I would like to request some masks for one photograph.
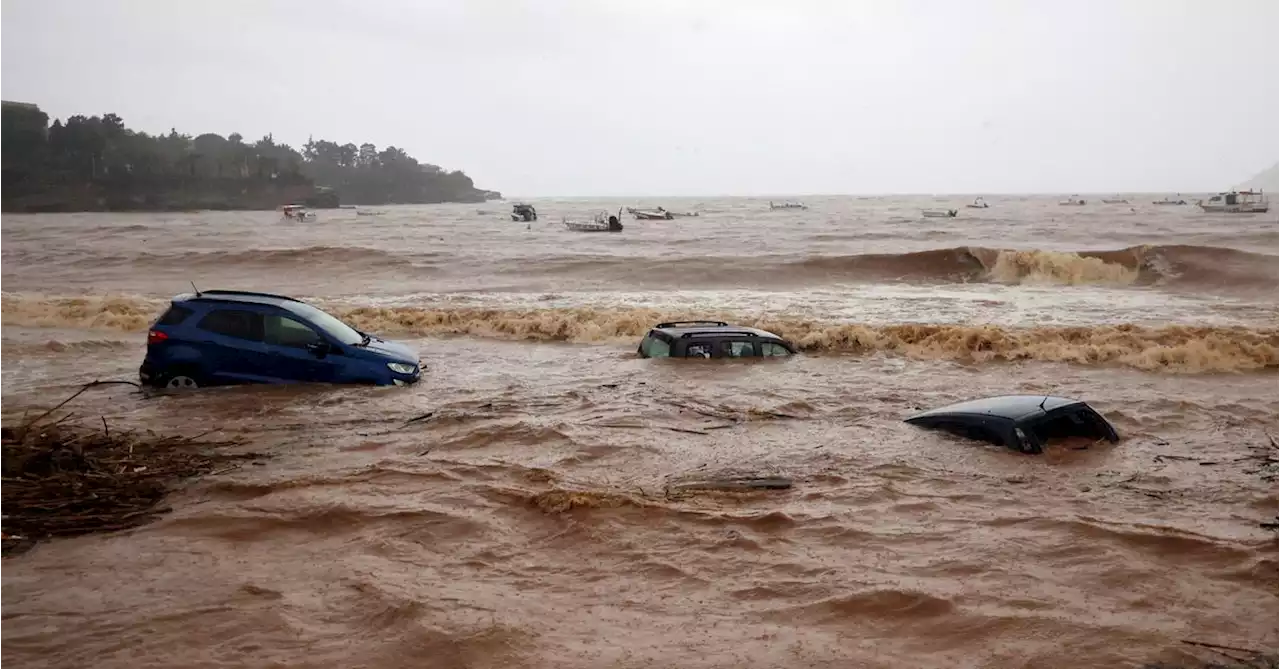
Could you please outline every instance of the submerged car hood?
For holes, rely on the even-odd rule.
[[[383,358],[391,361],[418,364],[418,352],[406,344],[398,342],[382,340],[374,337],[368,345],[352,347],[357,351],[361,352],[362,357],[370,357]]]

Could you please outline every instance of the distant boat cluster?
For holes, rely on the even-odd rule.
[[[1262,191],[1244,190],[1223,192],[1212,196],[1207,200],[1197,200],[1196,205],[1206,212],[1217,213],[1264,213],[1269,211],[1269,198]],[[958,209],[926,209],[921,212],[923,217],[930,218],[957,217]],[[1071,206],[1082,207],[1088,204],[1087,200],[1075,194],[1058,202],[1058,206]],[[1174,206],[1188,205],[1188,201],[1182,198],[1174,199],[1167,197],[1152,201],[1151,205]],[[1127,205],[1131,202],[1125,198],[1101,198],[1100,203],[1106,205]],[[970,203],[965,208],[984,209],[990,208],[981,196]]]
[[[672,220],[683,217],[699,217],[701,212],[673,212],[662,206],[620,208],[616,214],[601,210],[595,213],[590,220],[570,220],[562,217],[562,225],[569,230],[577,232],[621,232],[624,228],[621,219],[624,213],[630,214],[635,220],[650,221]],[[1245,190],[1219,193],[1204,200],[1196,200],[1195,204],[1205,212],[1228,213],[1266,213],[1270,205],[1267,195],[1260,191]],[[525,203],[514,203],[510,216],[512,221],[531,223],[538,220],[538,213],[532,205]],[[921,209],[922,218],[958,218],[961,207]],[[808,210],[809,206],[797,200],[780,202],[768,201],[768,211],[793,210]],[[1090,202],[1076,194],[1058,201],[1058,206],[1085,207]],[[1183,206],[1189,204],[1187,200],[1180,197],[1176,199],[1167,196],[1150,204],[1162,206]],[[962,208],[983,210],[993,208],[983,197],[977,197]],[[1104,197],[1097,201],[1103,205],[1131,205],[1130,199],[1122,197]],[[294,217],[302,219],[307,215],[294,213]],[[371,213],[358,212],[362,215],[378,215]]]

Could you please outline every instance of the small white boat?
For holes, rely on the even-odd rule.
[[[1186,205],[1187,201],[1183,199],[1174,200],[1166,197],[1164,199],[1152,202],[1153,205]]]
[[[1266,213],[1269,209],[1269,200],[1265,194],[1259,191],[1246,190],[1248,191],[1233,191],[1221,193],[1213,196],[1207,201],[1200,201],[1196,204],[1205,212],[1218,213]]]
[[[622,212],[621,208],[616,216],[604,211],[597,212],[591,222],[576,222],[562,219],[562,223],[568,230],[579,232],[620,232],[624,229],[620,219]]]
[[[793,201],[787,201],[776,205],[772,200],[769,203],[770,210],[789,209],[795,209],[806,210],[809,208],[802,203]]]
[[[304,205],[292,204],[281,206],[282,214],[284,218],[294,220],[315,220],[318,216],[313,212],[308,211]]]
[[[957,216],[959,210],[953,209],[927,209],[922,211],[922,215],[927,218],[953,218]]]
[[[989,206],[982,197],[978,197],[971,203],[966,205],[967,208],[984,209],[989,207]]]
[[[1059,201],[1059,206],[1082,206],[1086,204],[1086,200],[1085,200],[1073,195],[1071,198],[1064,200]]]
[[[631,212],[637,220],[670,220],[676,216],[662,207],[658,207],[654,210],[632,210]]]
[[[1100,201],[1105,204],[1128,204],[1128,199],[1105,199],[1105,198]]]

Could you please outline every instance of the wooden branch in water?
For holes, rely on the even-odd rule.
[[[435,411],[431,411],[409,419],[404,422],[402,426],[408,425],[412,423],[428,419],[434,415]]]
[[[1260,651],[1250,649],[1223,645],[1196,641],[1188,639],[1181,639],[1180,641],[1185,644],[1216,650],[1225,650],[1250,654],[1256,657],[1264,654]]]
[[[667,484],[664,490],[671,491],[717,490],[726,491],[769,490],[783,490],[793,488],[793,483],[790,479],[779,477],[734,477],[672,483]]]
[[[96,380],[85,384],[76,392],[69,397],[65,399],[57,405],[41,414],[34,419],[23,424],[21,429],[24,433],[41,420],[67,404],[86,391],[91,388],[109,385],[130,385],[138,388],[142,388],[139,384],[131,381],[117,380]]]

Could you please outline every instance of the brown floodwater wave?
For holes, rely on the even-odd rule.
[[[695,257],[654,259],[607,256],[552,256],[502,269],[503,274],[541,276],[579,276],[593,281],[614,280],[644,286],[657,281],[666,287],[674,283],[707,286],[815,286],[835,282],[990,283],[1040,285],[1157,286],[1190,292],[1241,293],[1275,292],[1277,281],[1277,256],[1227,248],[1192,245],[1141,245],[1112,250],[1005,249],[980,246],[965,246],[905,252],[840,255],[708,255]]]
[[[1185,372],[1251,371],[1277,368],[1277,330],[1264,328],[1171,326],[1153,328],[1130,325],[1013,328],[988,325],[928,324],[872,325],[764,318],[738,318],[719,313],[720,317],[774,332],[796,343],[801,350],[813,353],[891,353],[919,359],[953,360],[967,363],[1032,360],[1092,365],[1117,364],[1150,371]],[[598,342],[640,338],[656,322],[678,319],[681,315],[648,309],[601,310],[596,308],[532,310],[373,308],[338,310],[341,316],[360,329],[428,335],[433,334],[476,335],[541,341]]]
[[[668,287],[673,284],[746,287],[818,286],[833,282],[989,283],[1043,285],[1156,286],[1190,292],[1243,293],[1276,292],[1277,256],[1219,247],[1191,245],[1143,245],[1111,250],[1002,249],[975,245],[907,252],[840,255],[705,255],[663,258],[561,253],[509,262],[491,258],[477,258],[466,263],[490,266],[494,274],[516,277],[574,277],[595,283]],[[140,270],[199,272],[211,269],[278,272],[303,271],[319,266],[340,266],[347,272],[391,272],[402,278],[424,279],[450,270],[460,259],[440,251],[410,253],[355,246],[345,247],[324,245],[295,248],[203,251],[171,253],[97,253],[67,261],[58,250],[28,250],[11,261],[23,265],[61,261],[91,269],[118,267]]]
[[[721,313],[703,315],[767,329],[795,342],[802,351],[820,354],[894,354],[916,359],[956,361],[969,364],[1027,360],[1092,365],[1118,365],[1149,371],[1179,373],[1240,372],[1275,369],[1278,363],[1277,328],[1172,325],[1152,327],[1125,324],[1066,327],[1013,327],[971,324],[870,324],[827,322],[776,317],[744,317]],[[687,316],[648,308],[597,308],[511,309],[382,307],[335,305],[332,312],[359,329],[395,336],[459,335],[526,341],[617,344],[636,341],[655,323]],[[90,329],[141,332],[157,317],[166,301],[133,297],[59,298],[4,296],[1,306],[6,325]]]
[[[1014,284],[1027,283],[1070,285],[1171,285],[1189,289],[1201,288],[1210,289],[1275,290],[1277,281],[1277,257],[1233,249],[1190,245],[1143,245],[1114,250],[1059,251],[1034,249],[1016,250],[969,246],[906,253],[813,257],[794,263],[802,271],[871,279],[985,281]]]

